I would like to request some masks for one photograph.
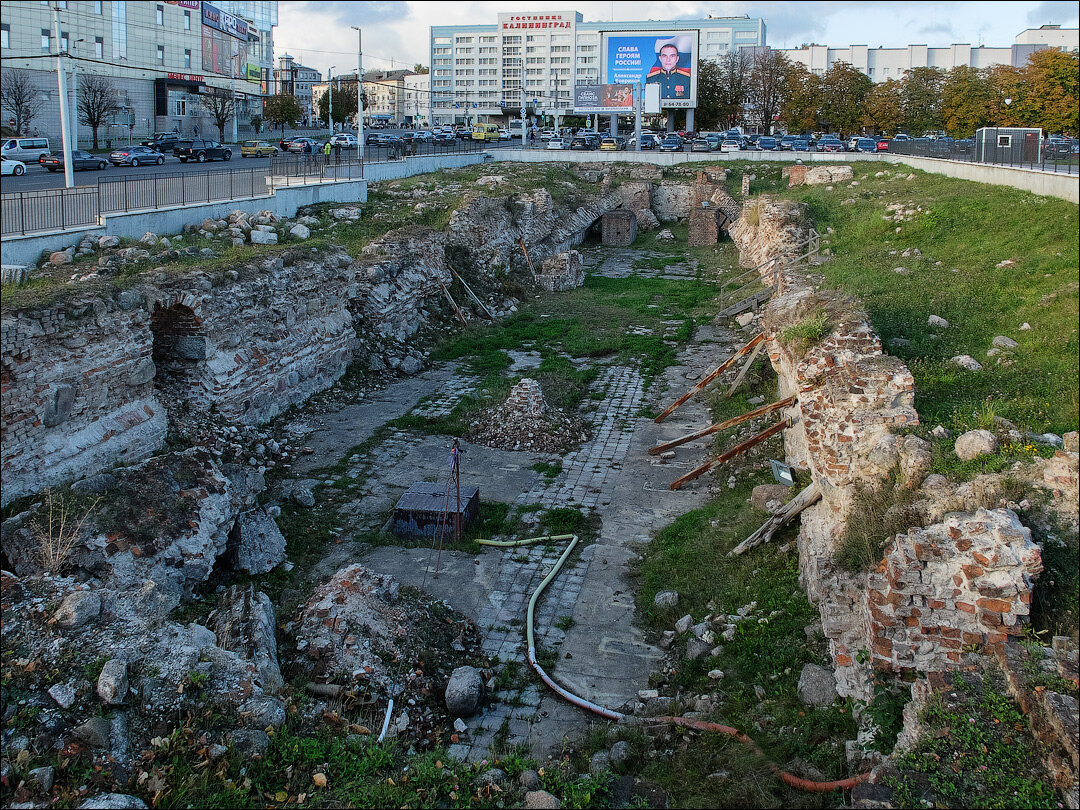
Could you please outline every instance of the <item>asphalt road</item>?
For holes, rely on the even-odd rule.
[[[270,158],[241,158],[238,146],[233,148],[233,157],[229,162],[215,161],[199,164],[192,162],[182,163],[170,154],[166,155],[163,165],[141,165],[137,167],[109,165],[104,171],[96,169],[76,171],[73,176],[74,186],[94,186],[102,176],[112,179],[123,177],[144,177],[152,175],[235,170],[265,170],[269,168]],[[60,188],[64,186],[64,171],[51,172],[35,163],[27,163],[26,173],[22,177],[4,176],[2,185],[4,193]],[[463,150],[467,145],[463,142],[458,142],[448,147],[433,144],[429,142],[421,142],[418,146],[418,154],[445,154]],[[366,146],[364,150],[366,160],[376,161],[388,159],[387,147]],[[512,148],[520,146],[520,139],[487,144],[484,148]],[[342,149],[342,157],[356,157],[356,148]],[[280,135],[276,133],[264,139],[275,144],[280,140]],[[400,134],[401,130],[382,129],[378,132],[390,134]]]

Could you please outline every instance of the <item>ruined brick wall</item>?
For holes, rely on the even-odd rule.
[[[801,581],[810,600],[819,607],[823,630],[830,647],[840,693],[868,701],[872,694],[871,665],[929,671],[957,665],[963,644],[996,644],[1018,629],[1017,620],[1027,614],[1032,578],[1040,569],[1038,549],[1010,510],[953,515],[896,537],[876,573],[848,574],[836,564],[836,553],[859,487],[882,486],[893,469],[899,468],[907,485],[918,486],[929,467],[929,453],[917,437],[896,438],[893,429],[918,423],[912,374],[900,360],[883,354],[881,343],[859,302],[834,291],[819,291],[803,271],[787,262],[775,262],[762,270],[763,280],[778,287],[764,310],[762,321],[771,363],[778,374],[780,398],[796,394],[792,427],[784,431],[786,458],[795,466],[809,470],[823,497],[803,513],[798,541]],[[753,216],[741,218],[730,230],[744,266],[755,266],[776,255],[791,257],[810,230],[803,206],[761,198],[746,208]],[[821,314],[827,316],[828,334],[813,346],[786,343],[783,332],[789,327]]]
[[[86,475],[117,462],[131,463],[146,458],[162,446],[166,428],[166,412],[155,396],[150,319],[145,309],[129,309],[130,296],[120,302],[93,300],[36,311],[5,313],[0,331],[0,357],[2,361],[2,417],[0,421],[0,460],[2,503]]]
[[[1018,620],[1029,614],[1033,579],[1042,569],[1041,551],[1010,509],[948,515],[944,522],[896,536],[876,570],[868,576],[866,586],[867,609],[870,615],[871,653],[874,664],[894,670],[911,669],[921,671],[943,670],[961,663],[963,647],[969,644],[996,650],[1009,635],[1019,632]]]
[[[601,219],[602,235],[602,241],[603,245],[628,246],[637,238],[637,218],[635,213],[628,209],[618,209],[604,213]]]
[[[180,375],[159,373],[158,386],[174,397],[186,399],[195,409],[214,407],[228,420],[246,424],[261,423],[334,383],[345,372],[355,335],[347,301],[352,274],[349,256],[340,250],[321,253],[295,251],[241,269],[237,279],[223,287],[210,287],[190,275],[167,286],[144,289],[152,311],[171,310],[192,313],[195,335],[189,335],[185,355],[173,361],[189,367]],[[164,341],[167,335],[160,333],[154,339]]]

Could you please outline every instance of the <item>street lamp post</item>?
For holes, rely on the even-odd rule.
[[[364,137],[364,129],[363,120],[364,110],[362,54],[362,33],[360,27],[352,26],[358,33],[358,58],[357,91],[358,113],[357,111],[358,132],[357,155],[359,160],[363,161]]]
[[[70,114],[63,62],[63,52],[61,48],[61,33],[59,17],[59,6],[54,6],[53,11],[54,26],[57,46],[57,74],[62,146],[64,157],[64,165],[65,187],[69,188],[73,187],[72,159],[71,154],[72,148],[70,138]]]
[[[332,95],[333,94],[332,71],[337,65],[333,65],[328,68],[328,75],[327,90],[329,102],[328,101],[329,107],[328,121],[331,134],[332,135],[334,131],[333,112],[333,108],[332,104],[333,100]]]

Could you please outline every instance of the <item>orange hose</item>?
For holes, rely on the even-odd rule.
[[[766,764],[776,776],[791,787],[810,792],[828,792],[836,790],[849,790],[868,779],[870,773],[864,773],[845,779],[826,782],[820,782],[796,776],[783,770],[773,762],[766,759]],[[701,731],[712,731],[730,736],[749,746],[755,753],[765,759],[764,754],[754,741],[743,733],[732,727],[716,723],[681,717],[669,716],[653,717],[657,722],[664,722],[686,727]]]

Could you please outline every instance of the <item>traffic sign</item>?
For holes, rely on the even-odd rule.
[[[8,121],[10,127],[14,127],[16,124],[16,120],[14,117],[10,117]]]

